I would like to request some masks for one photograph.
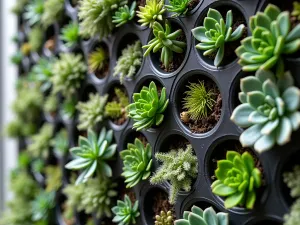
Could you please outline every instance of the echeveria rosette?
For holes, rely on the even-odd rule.
[[[165,11],[167,9],[164,9],[164,1],[162,0],[146,0],[146,4],[143,8],[143,6],[139,6],[139,11],[137,11],[137,15],[140,19],[137,21],[142,24],[140,25],[143,26],[149,26],[150,28],[153,26],[154,22],[158,20],[162,21],[163,18],[162,15]]]
[[[171,16],[173,17],[176,17],[181,15],[185,15],[188,11],[189,9],[189,5],[191,1],[192,0],[171,0],[169,1],[170,5],[165,5],[165,8],[169,11],[175,13]]]
[[[130,8],[126,5],[122,7],[121,7],[116,11],[114,16],[111,18],[113,18],[112,22],[116,24],[116,27],[119,27],[123,25],[134,18],[135,14],[136,2],[134,1],[130,7]]]
[[[155,53],[161,50],[160,59],[160,60],[167,69],[169,65],[169,64],[173,59],[173,52],[179,53],[183,53],[185,48],[186,48],[186,43],[181,41],[178,41],[177,38],[182,34],[182,30],[180,29],[176,30],[176,31],[171,33],[171,28],[169,24],[167,22],[165,25],[165,30],[163,27],[160,23],[156,22],[154,22],[153,26],[153,30],[154,38],[148,42],[148,44],[143,46],[142,48],[146,49],[144,56],[145,56],[149,55],[152,50],[154,54]]]
[[[241,24],[233,31],[232,25],[233,21],[233,15],[231,10],[228,11],[226,15],[226,24],[220,12],[214,9],[210,8],[208,11],[207,15],[204,19],[203,26],[197,27],[192,30],[193,35],[200,43],[196,45],[196,48],[204,51],[203,55],[207,56],[217,53],[214,60],[214,64],[217,68],[221,64],[224,57],[225,47],[226,42],[232,42],[237,40],[241,38],[243,34],[244,28],[245,30],[245,25]]]
[[[96,171],[100,173],[98,174],[105,177],[112,177],[112,170],[107,161],[111,159],[115,155],[117,144],[112,144],[113,138],[113,130],[106,131],[106,128],[102,128],[99,137],[96,136],[95,132],[89,129],[87,138],[82,136],[79,137],[79,146],[70,149],[71,152],[76,158],[64,166],[68,169],[75,170],[83,170],[77,179],[76,184],[82,183],[87,181]]]
[[[277,70],[276,75],[283,75],[284,71],[284,67],[282,59],[282,54],[291,54],[299,50],[300,46],[300,24],[299,24],[291,30],[291,25],[289,12],[281,12],[277,6],[269,4],[263,12],[259,12],[250,18],[250,29],[253,35],[242,40],[241,46],[236,49],[236,53],[240,59],[239,63],[244,71],[255,71],[259,69],[269,70],[270,69],[277,64]]]
[[[175,221],[174,225],[227,225],[229,224],[229,220],[228,213],[224,213],[222,212],[216,213],[212,207],[207,208],[204,210],[194,205],[191,209],[191,211],[184,211],[183,215],[183,219],[179,219]]]
[[[143,87],[140,93],[134,93],[133,98],[133,103],[129,105],[127,109],[128,111],[128,116],[134,120],[133,128],[138,131],[143,129],[147,129],[153,126],[153,125],[157,126],[161,124],[164,118],[163,114],[167,107],[169,102],[166,95],[166,89],[164,86],[161,91],[160,98],[159,96],[157,88],[153,80],[148,87]]]
[[[134,142],[134,144],[128,142],[127,149],[120,152],[120,155],[123,160],[123,164],[124,164],[122,176],[124,176],[126,180],[125,179],[125,183],[127,183],[127,188],[133,187],[137,184],[142,180],[146,180],[150,175],[151,174],[152,160],[152,149],[149,143],[145,146],[144,145],[137,137]]]
[[[290,141],[292,132],[298,130],[300,123],[300,114],[299,110],[300,102],[300,92],[299,88],[295,87],[293,78],[289,72],[283,73],[285,74],[277,79],[271,71],[258,70],[254,76],[248,76],[242,79],[240,83],[241,92],[239,94],[239,99],[242,104],[235,108],[232,114],[231,119],[235,124],[243,128],[248,128],[240,135],[240,141],[243,147],[254,147],[255,150],[260,153],[270,149],[276,144],[283,145]]]

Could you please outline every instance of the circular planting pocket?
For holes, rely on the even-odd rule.
[[[239,25],[243,24],[247,27],[247,21],[242,10],[239,5],[238,5],[232,1],[218,1],[211,4],[202,11],[195,25],[195,29],[197,27],[204,26],[204,20],[210,8],[214,9],[220,12],[226,24],[226,15],[229,10],[233,11],[232,12],[232,26],[233,33],[239,26]],[[218,53],[218,51],[212,51],[204,57],[203,53],[207,50],[198,50],[196,47],[196,51],[200,59],[201,63],[205,63],[208,67],[213,68],[223,69],[234,62],[237,57],[235,53],[236,48],[240,45],[240,41],[246,37],[247,37],[247,28],[243,28],[242,37],[235,41],[225,42],[224,49],[223,57],[220,64],[218,66],[214,65],[214,60]],[[194,38],[193,46],[196,46],[200,42]],[[216,41],[217,37],[216,38],[212,38],[212,40]],[[206,49],[209,50],[211,49]]]
[[[134,140],[137,138],[146,146],[148,142],[146,137],[143,134],[143,133],[135,131],[136,130],[130,129],[123,135],[122,135],[124,138],[122,142],[123,144],[122,143],[122,148],[121,150],[127,149],[127,144],[130,143],[134,143]]]
[[[48,57],[50,57],[55,54],[57,46],[57,40],[55,32],[56,28],[57,29],[56,25],[51,25],[53,26],[48,27],[45,34],[45,44],[44,42],[43,50],[44,54]]]
[[[217,204],[210,200],[205,198],[194,198],[194,199],[189,201],[183,206],[182,207],[180,213],[181,217],[183,215],[184,211],[190,211],[193,206],[195,206],[199,207],[203,210],[205,210],[207,208],[212,207],[215,211],[217,213],[222,211],[221,209]]]
[[[193,72],[183,76],[179,81],[174,91],[174,99],[176,110],[174,110],[175,116],[180,123],[187,130],[193,133],[205,133],[212,130],[217,124],[220,119],[222,111],[222,97],[218,87],[216,83],[202,72]]]
[[[257,154],[250,148],[243,148],[238,140],[238,137],[232,136],[227,136],[215,141],[213,145],[210,148],[205,158],[205,173],[208,174],[207,179],[210,185],[217,180],[215,175],[215,171],[218,167],[217,161],[222,160],[226,160],[226,156],[228,151],[233,151],[238,153],[241,155],[247,151],[252,157],[254,161],[254,167],[258,169],[261,174],[261,186],[254,190],[256,194],[256,204],[262,204],[266,201],[268,193],[265,188],[268,182],[267,182],[263,165],[261,163]],[[240,212],[246,212],[250,211],[245,208],[245,206],[237,206],[230,209]],[[221,205],[224,205],[225,198],[223,198],[215,194],[214,195],[215,199],[220,202]],[[233,179],[232,177],[227,179]]]

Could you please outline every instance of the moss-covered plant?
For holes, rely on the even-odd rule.
[[[216,213],[214,209],[211,207],[207,208],[204,210],[196,206],[193,206],[191,210],[192,211],[185,211],[183,215],[183,219],[179,219],[175,221],[174,225],[197,225],[201,224],[206,225],[227,225],[229,224],[229,220],[228,213],[224,213],[222,212]]]
[[[291,14],[291,15],[297,19],[299,22],[300,20],[300,2],[296,1],[294,1],[293,4],[293,10]]]
[[[98,71],[100,72],[104,71],[106,67],[108,64],[109,56],[107,52],[104,48],[100,46],[101,47],[97,47],[95,51],[92,52],[89,56],[88,62],[89,70],[94,73]]]
[[[267,70],[273,68],[276,64],[276,75],[281,77],[284,73],[284,65],[282,57],[283,54],[287,55],[295,52],[300,49],[300,24],[299,24],[291,30],[291,25],[289,11],[281,12],[279,8],[273,4],[269,4],[265,9],[264,12],[259,12],[250,18],[250,29],[253,35],[242,40],[242,45],[236,49],[236,53],[240,59],[239,63],[244,71],[255,71],[259,69]]]
[[[61,53],[59,58],[54,63],[52,73],[53,71],[53,76],[50,78],[53,84],[53,88],[52,90],[54,94],[61,92],[64,97],[71,97],[80,86],[83,79],[84,79],[87,68],[83,60],[82,55],[78,54],[68,53]]]
[[[85,37],[92,37],[98,34],[100,38],[106,37],[113,31],[114,25],[112,21],[114,12],[117,8],[126,4],[128,0],[104,0],[100,1],[96,0],[82,0],[80,2],[78,15],[80,20],[80,24],[81,34]]]
[[[73,21],[62,28],[61,33],[61,39],[65,44],[67,47],[71,47],[78,43],[79,39],[79,25]]]
[[[51,211],[55,206],[55,192],[49,192],[41,191],[40,193],[35,199],[32,204],[32,220],[36,222],[42,222],[42,224],[45,223],[50,219]]]
[[[171,211],[165,212],[166,211],[161,211],[160,214],[155,216],[155,225],[173,225],[174,221],[173,223],[173,219],[172,212]]]
[[[156,153],[155,158],[162,163],[162,164],[151,178],[150,181],[153,184],[159,184],[165,181],[169,181],[171,185],[169,193],[169,203],[174,204],[177,198],[178,192],[182,189],[190,192],[193,180],[197,177],[198,171],[198,162],[197,157],[193,154],[193,150],[191,145],[187,145],[185,149],[180,148],[175,150],[176,149],[172,149],[169,153]]]
[[[125,179],[125,183],[127,183],[127,188],[133,187],[137,184],[142,180],[146,180],[150,175],[151,174],[152,160],[152,149],[149,143],[145,146],[144,145],[137,137],[134,142],[134,144],[130,143],[127,144],[127,149],[120,152],[120,155],[123,161],[124,166],[123,167],[123,171],[122,176],[124,176],[126,180]]]
[[[122,7],[118,8],[118,9],[115,13],[115,15],[111,18],[113,18],[112,22],[116,24],[116,27],[119,27],[127,23],[134,18],[135,14],[136,3],[135,1],[131,4],[130,8],[126,5]]]
[[[58,105],[59,103],[58,99],[56,95],[49,95],[45,100],[44,107],[43,105],[44,112],[51,115],[51,116],[55,116],[56,113],[58,109]]]
[[[144,52],[144,56],[145,56],[149,55],[151,51],[154,53],[160,51],[160,60],[166,68],[169,68],[169,64],[173,61],[173,52],[178,53],[183,53],[186,47],[186,43],[182,41],[177,40],[177,38],[182,34],[182,30],[180,29],[179,29],[171,33],[171,28],[169,24],[165,22],[165,28],[159,23],[154,21],[153,26],[153,30],[154,38],[148,42],[148,44],[141,47],[147,50]]]
[[[133,103],[128,106],[128,116],[134,120],[133,128],[138,131],[143,129],[147,129],[153,126],[157,126],[161,124],[164,118],[163,114],[167,107],[169,102],[166,95],[166,90],[164,86],[162,89],[160,95],[160,97],[155,83],[152,81],[148,87],[144,86],[140,92],[141,93],[134,93],[133,98]]]
[[[80,130],[85,130],[90,128],[94,128],[96,124],[102,121],[103,121],[104,117],[105,107],[108,97],[108,95],[100,96],[99,94],[95,93],[96,94],[91,93],[89,96],[89,100],[86,102],[79,102],[76,107],[78,109],[79,113],[79,123],[77,127]]]
[[[79,176],[76,181],[76,184],[87,181],[89,177],[90,177],[97,171],[98,175],[106,177],[112,177],[112,170],[107,161],[112,159],[116,151],[117,144],[112,144],[113,140],[113,130],[106,131],[105,126],[101,131],[98,138],[93,130],[88,130],[88,138],[81,136],[79,138],[79,146],[70,149],[71,152],[76,158],[64,166],[68,169],[75,170],[83,170]]]
[[[214,64],[217,68],[221,64],[224,57],[225,47],[226,42],[232,42],[237,40],[241,38],[246,25],[240,24],[234,31],[232,27],[233,25],[233,15],[231,10],[228,11],[226,15],[226,24],[220,12],[215,9],[209,8],[207,15],[204,19],[203,26],[197,27],[192,30],[193,35],[200,43],[196,45],[196,48],[205,51],[202,55],[207,56],[215,55]]]
[[[28,36],[28,42],[31,48],[31,51],[34,52],[39,52],[41,50],[43,39],[43,31],[40,26],[36,26],[32,28]]]
[[[146,4],[143,8],[143,6],[139,6],[139,11],[137,11],[137,15],[140,19],[137,21],[142,24],[140,25],[142,26],[147,26],[151,27],[153,26],[155,21],[160,20],[161,22],[163,18],[162,16],[166,9],[164,9],[164,1],[160,0],[146,0]]]
[[[46,28],[47,27],[55,23],[55,21],[56,21],[61,18],[64,8],[64,0],[46,0],[44,4],[44,11],[41,20],[42,25]]]
[[[300,112],[298,111],[300,106],[300,92],[299,88],[295,87],[293,78],[289,72],[287,72],[282,76],[277,79],[271,71],[258,70],[254,76],[248,76],[242,79],[240,83],[241,92],[239,94],[239,99],[242,104],[235,108],[232,114],[231,119],[234,123],[243,128],[248,128],[240,135],[240,141],[243,147],[252,147],[252,145],[257,152],[262,152],[271,149],[276,144],[283,145],[289,142],[293,131],[297,130],[300,126]]]
[[[46,191],[49,192],[54,192],[58,190],[62,185],[62,171],[60,167],[58,166],[50,166],[50,165],[45,167],[46,185]]]
[[[59,130],[51,141],[51,146],[56,155],[60,156],[61,157],[66,153],[68,152],[69,144],[67,129],[63,128]]]
[[[113,76],[119,76],[120,82],[122,85],[124,82],[124,78],[133,78],[136,73],[138,68],[141,66],[142,62],[143,55],[141,43],[138,39],[134,44],[129,45],[128,44],[126,48],[122,50],[122,55],[118,58],[116,66],[114,67],[114,71]]]
[[[133,204],[127,194],[126,196],[125,194],[124,201],[118,200],[117,202],[117,206],[113,207],[112,210],[115,215],[114,219],[113,217],[113,222],[118,223],[118,225],[125,225],[136,224],[136,218],[140,215],[138,205],[139,207],[139,202],[137,201]]]
[[[183,15],[186,15],[189,9],[189,5],[191,1],[192,0],[170,0],[169,3],[171,5],[167,5],[165,6],[167,10],[173,13],[173,15],[171,16],[175,17]]]
[[[25,9],[24,18],[29,21],[27,22],[31,25],[33,25],[40,22],[42,15],[44,11],[44,0],[32,0],[34,1],[30,1],[25,7]]]

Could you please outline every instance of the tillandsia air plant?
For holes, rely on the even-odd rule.
[[[50,143],[53,149],[55,154],[61,157],[67,153],[68,151],[69,146],[68,133],[66,129],[64,128],[63,128],[59,130],[51,141],[51,143]]]
[[[293,4],[293,10],[291,14],[292,16],[296,18],[296,20],[300,21],[300,2],[296,1],[294,1]]]
[[[113,222],[118,224],[119,225],[125,225],[136,224],[136,218],[139,217],[140,213],[139,212],[139,201],[135,201],[134,204],[131,201],[128,195],[125,195],[124,197],[124,201],[118,200],[117,202],[117,206],[113,206],[112,210],[115,215],[115,216],[112,221]]]
[[[50,78],[53,86],[52,92],[55,94],[61,92],[64,97],[71,97],[80,86],[82,81],[85,77],[87,69],[85,64],[82,59],[82,55],[78,54],[68,53],[61,53],[59,59],[55,60],[52,71],[54,75]]]
[[[168,106],[169,100],[166,95],[166,89],[167,88],[163,87],[159,97],[159,94],[155,83],[152,81],[148,87],[144,86],[140,92],[141,93],[134,93],[133,98],[133,103],[129,105],[127,109],[128,111],[128,116],[134,120],[133,128],[137,130],[137,131],[150,128],[153,126],[159,126],[162,122],[164,118],[164,112]]]
[[[118,9],[115,13],[115,15],[111,18],[113,18],[112,22],[116,24],[116,27],[119,27],[127,23],[134,18],[135,15],[136,1],[133,1],[129,9],[128,5],[123,6],[119,8]]]
[[[34,26],[31,30],[28,36],[28,42],[31,48],[31,51],[34,52],[39,52],[41,49],[43,41],[43,31],[40,26]]]
[[[226,24],[220,12],[215,9],[209,8],[207,15],[204,19],[203,26],[196,27],[192,31],[194,38],[198,40],[200,43],[196,45],[196,48],[204,51],[203,54],[205,56],[210,56],[215,55],[214,60],[214,66],[219,67],[224,59],[225,46],[227,42],[231,42],[239,40],[242,36],[245,28],[245,24],[240,24],[234,31],[232,26],[233,20],[233,15],[231,10],[228,11],[226,15]]]
[[[35,199],[32,204],[32,220],[38,222],[36,221],[41,221],[45,223],[47,221],[50,219],[51,211],[55,206],[55,192],[51,192],[41,191],[40,193]]]
[[[108,96],[108,95],[101,96],[97,93],[93,94],[92,92],[89,96],[89,100],[86,102],[79,102],[76,106],[79,112],[79,123],[77,127],[80,130],[84,130],[95,127],[97,123],[103,121],[105,113],[105,107],[107,102]]]
[[[144,145],[137,137],[134,142],[134,144],[132,143],[128,143],[127,145],[127,149],[120,152],[120,155],[123,161],[124,166],[123,167],[123,171],[122,176],[124,176],[126,180],[125,179],[125,183],[127,183],[127,188],[129,188],[133,187],[137,184],[142,180],[146,180],[150,175],[151,174],[152,160],[152,149],[149,143],[145,146]]]
[[[166,68],[169,68],[170,61],[171,63],[173,59],[173,52],[178,53],[182,53],[184,52],[186,47],[186,43],[182,41],[177,40],[178,37],[182,34],[182,30],[180,29],[177,30],[171,33],[171,27],[168,23],[167,21],[165,24],[165,28],[159,23],[154,21],[153,26],[153,30],[154,38],[148,42],[148,44],[141,47],[147,50],[144,52],[144,56],[145,56],[149,55],[151,51],[154,53],[161,51],[160,56],[160,60]]]
[[[183,15],[186,15],[189,9],[189,5],[191,1],[192,0],[170,0],[169,3],[171,5],[165,5],[166,9],[171,12],[174,13],[172,16],[175,17]]]
[[[243,147],[254,147],[255,150],[260,153],[269,150],[276,144],[283,145],[289,142],[291,138],[292,132],[298,130],[300,126],[300,112],[298,111],[300,107],[300,89],[294,86],[294,79],[288,71],[278,78],[277,79],[273,72],[264,70],[258,70],[254,76],[248,76],[240,80],[240,88],[239,99],[242,104],[236,107],[232,113],[231,120],[237,125],[243,128],[248,128],[240,135],[240,141]]]
[[[113,15],[115,10],[124,5],[127,4],[127,0],[101,0],[103,1],[95,0],[83,0],[79,2],[79,10],[78,14],[80,22],[81,35],[88,38],[94,36],[98,34],[100,39],[109,35],[112,31],[114,27],[113,20]]]
[[[46,28],[55,23],[55,21],[59,20],[61,17],[63,13],[64,7],[64,0],[46,0],[44,4],[44,11],[41,20],[42,25]]]
[[[284,73],[284,65],[282,55],[292,54],[300,49],[300,24],[299,24],[291,30],[291,25],[289,12],[281,12],[279,8],[273,4],[269,4],[263,12],[259,12],[250,18],[250,29],[253,35],[244,39],[241,42],[242,45],[236,49],[236,53],[240,59],[239,63],[244,71],[255,71],[259,69],[268,70],[272,68],[276,65],[276,75],[281,77]]]
[[[217,180],[212,183],[211,187],[213,193],[217,195],[222,197],[226,197],[224,204],[227,209],[237,206],[241,206],[249,209],[253,209],[256,199],[256,189],[260,188],[262,184],[262,176],[260,170],[256,168],[253,156],[249,153],[245,152],[241,155],[240,153],[233,151],[227,151],[226,159],[217,161],[217,168],[215,171],[215,175]]]
[[[180,114],[181,120],[184,122],[188,122],[190,119],[196,121],[203,118],[207,117],[209,112],[211,111],[213,107],[216,102],[214,99],[215,99],[215,95],[213,91],[211,90],[207,90],[207,89],[204,84],[204,81],[200,81],[197,83],[191,83],[186,87],[190,89],[185,92],[186,97],[183,98],[183,107],[184,111]]]
[[[155,216],[155,225],[173,225],[173,219],[172,212],[170,211],[164,212],[166,211],[161,211],[160,214]]]
[[[124,79],[125,77],[129,79],[130,78],[134,77],[138,69],[141,66],[142,62],[143,55],[141,42],[138,40],[133,44],[129,45],[128,44],[126,48],[122,50],[122,54],[121,55],[118,59],[115,68],[114,66],[114,71],[113,76],[119,76],[120,82],[122,84],[124,83]]]
[[[65,44],[66,47],[72,47],[77,44],[80,38],[79,33],[79,25],[73,21],[62,28],[61,33],[61,39]]]
[[[31,26],[40,22],[41,20],[42,15],[44,11],[44,0],[31,0],[25,7],[25,9],[24,18],[29,21],[28,22]]]
[[[106,131],[105,126],[101,131],[98,137],[96,136],[95,132],[89,129],[87,138],[82,136],[79,137],[79,146],[70,149],[71,152],[76,158],[64,166],[68,169],[75,170],[83,170],[79,176],[76,181],[76,185],[83,182],[85,183],[96,171],[99,176],[110,177],[112,176],[112,170],[107,161],[112,159],[116,151],[117,144],[112,144],[113,140],[113,130]]]
[[[199,224],[208,225],[227,225],[229,224],[229,220],[228,213],[224,213],[222,212],[216,213],[215,210],[211,207],[207,208],[204,210],[196,206],[193,206],[191,210],[192,211],[185,211],[183,215],[183,219],[179,219],[175,221],[174,225],[201,225]]]
[[[198,172],[198,161],[197,157],[193,154],[193,150],[191,145],[187,145],[185,150],[181,148],[174,150],[173,148],[170,152],[166,153],[156,153],[155,158],[162,163],[162,164],[151,178],[150,181],[151,184],[159,184],[165,181],[169,181],[171,186],[169,192],[169,201],[171,204],[175,204],[177,198],[178,192],[182,189],[185,191],[190,191],[192,185],[193,179],[196,179]]]
[[[103,47],[99,46],[89,55],[88,64],[90,72],[95,73],[99,72],[100,73],[105,72],[106,67],[108,66],[109,60],[109,55],[105,49]],[[101,75],[104,76],[104,75],[105,74]]]
[[[146,5],[144,6],[139,6],[139,10],[137,11],[137,15],[140,19],[137,21],[142,24],[140,25],[143,26],[148,26],[151,28],[154,24],[154,22],[158,20],[162,21],[163,19],[163,14],[166,10],[164,7],[164,1],[162,0],[146,0]]]

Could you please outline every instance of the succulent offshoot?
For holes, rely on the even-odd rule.
[[[186,15],[189,9],[189,5],[191,1],[192,0],[170,0],[169,3],[171,5],[165,5],[165,8],[169,11],[173,13],[172,17],[177,17],[182,15]]]
[[[151,28],[154,24],[155,21],[162,21],[163,19],[162,15],[166,10],[164,7],[164,1],[162,0],[146,0],[146,4],[143,8],[143,6],[139,6],[139,11],[137,11],[137,15],[140,19],[137,21],[142,24],[140,25],[142,26],[148,26]]]
[[[118,9],[115,13],[115,15],[111,18],[113,18],[112,22],[116,24],[116,27],[119,27],[127,23],[134,18],[135,15],[136,1],[134,1],[129,8],[128,5],[123,6],[119,8]]]

